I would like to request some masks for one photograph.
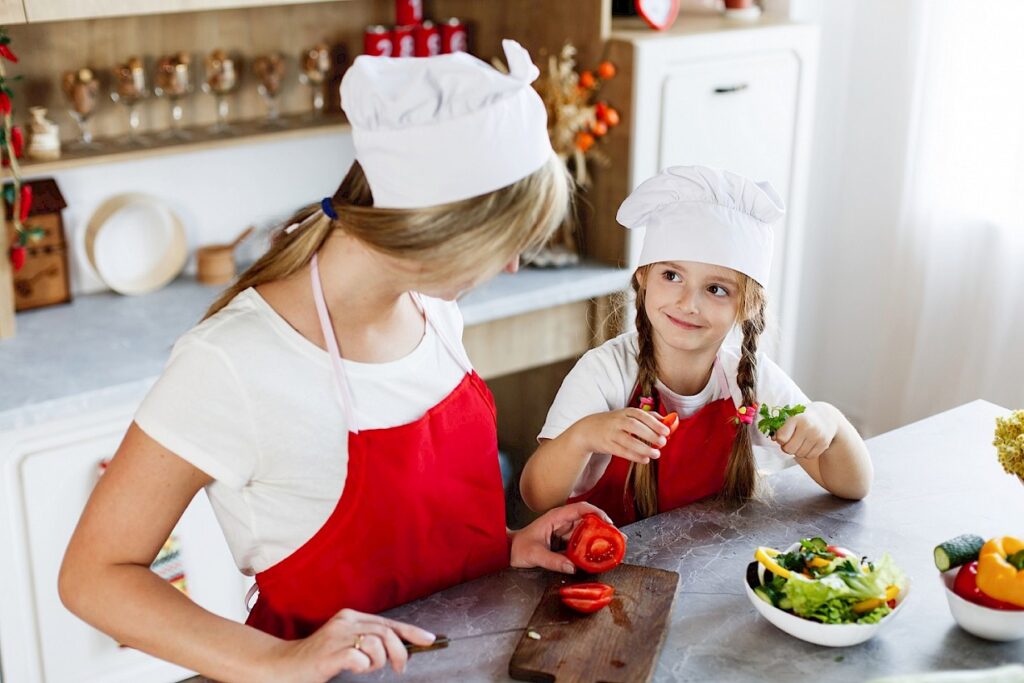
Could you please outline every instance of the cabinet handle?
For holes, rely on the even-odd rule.
[[[748,88],[748,83],[741,83],[729,86],[722,86],[714,88],[714,94],[725,94],[737,92],[744,90]]]

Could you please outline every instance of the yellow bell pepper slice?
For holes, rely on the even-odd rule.
[[[808,566],[816,568],[820,568],[829,566],[830,561],[824,558],[820,557],[814,557],[809,563],[808,561]]]
[[[755,559],[774,574],[788,580],[793,576],[791,572],[775,562],[773,558],[781,554],[778,550],[766,547],[758,547],[755,552]]]

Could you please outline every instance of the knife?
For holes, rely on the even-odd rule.
[[[536,632],[540,629],[567,624],[570,622],[562,621],[536,626],[527,626],[487,632],[475,634],[451,637],[441,634],[437,634],[433,644],[426,646],[415,645],[406,641],[403,642],[409,654],[432,651],[447,648],[451,643],[465,640],[518,632],[528,630]]]

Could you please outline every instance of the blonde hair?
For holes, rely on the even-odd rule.
[[[281,230],[275,235],[267,252],[226,289],[210,307],[205,317],[213,315],[245,289],[288,277],[307,265],[334,230],[342,230],[382,254],[412,261],[440,282],[468,272],[482,272],[489,268],[498,268],[519,254],[542,246],[561,223],[572,219],[571,203],[572,181],[563,163],[553,155],[546,164],[530,175],[512,184],[484,195],[433,207],[410,209],[374,208],[371,190],[359,162],[354,163],[330,201],[338,219],[330,219],[317,203],[300,210],[284,225],[299,224],[291,233]]]
[[[743,338],[736,380],[742,395],[742,404],[748,406],[756,403],[757,365],[757,346],[765,325],[766,296],[763,287],[752,279],[741,273],[739,279],[737,322],[741,328]],[[728,503],[743,504],[752,498],[757,486],[757,477],[749,425],[740,425],[737,429],[726,470],[724,485],[719,497]],[[645,309],[646,279],[651,266],[646,264],[636,271],[632,283],[636,305],[636,325],[638,337],[637,361],[638,365],[637,386],[641,396],[654,396],[656,391],[657,369],[652,326]],[[627,478],[627,490],[633,490],[636,510],[641,519],[658,514],[657,473],[652,464],[631,463]]]

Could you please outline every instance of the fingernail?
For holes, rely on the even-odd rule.
[[[575,573],[575,567],[571,562],[567,562],[562,565],[563,572],[571,574]]]
[[[663,437],[659,440],[659,444],[663,446],[664,445],[667,443],[667,439]]]

